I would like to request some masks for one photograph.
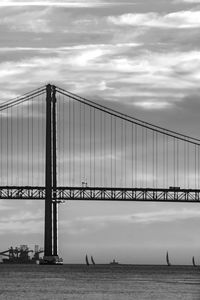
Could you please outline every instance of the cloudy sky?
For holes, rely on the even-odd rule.
[[[130,1],[114,0],[72,1],[62,0],[58,1],[50,0],[38,1],[0,0],[0,100],[4,101],[51,82],[70,91],[100,102],[107,103],[112,107],[147,121],[194,136],[199,136],[199,113],[200,109],[199,92],[200,66],[200,0],[136,0]],[[170,253],[172,263],[190,263],[194,254],[199,260],[200,238],[200,216],[199,205],[193,204],[189,205],[122,203],[70,203],[60,205],[59,239],[60,251],[66,262],[82,262],[86,253],[92,254],[98,262],[107,262],[114,258],[125,263],[164,263],[166,250]],[[11,245],[26,244],[33,246],[35,242],[43,246],[43,223],[44,205],[33,201],[17,202],[0,201],[0,237],[2,250]]]

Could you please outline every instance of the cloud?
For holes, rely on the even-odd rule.
[[[14,214],[9,217],[3,217],[1,218],[1,222],[9,222],[13,221],[14,222],[16,221],[23,222],[36,220],[43,219],[43,212],[41,210],[37,210],[39,211],[33,213],[29,211],[21,211],[17,214]]]
[[[133,215],[132,219],[139,223],[146,223],[165,222],[172,222],[186,220],[190,219],[199,218],[200,214],[198,211],[190,209],[184,209],[186,208],[178,210],[166,210],[154,212],[137,213],[135,216]]]
[[[41,228],[43,228],[43,214],[42,210],[39,210],[35,212],[34,213],[29,211],[21,211],[17,214],[11,214],[10,216],[2,217],[1,216],[0,225],[0,234],[11,233],[15,233],[26,234],[41,233]]]
[[[2,200],[0,200],[0,211],[3,211],[12,210],[12,206],[11,208],[9,205],[7,205],[6,201]]]
[[[38,52],[42,53],[43,52],[46,54],[52,53],[53,54],[58,54],[67,51],[90,51],[95,50],[93,51],[97,53],[99,50],[99,55],[95,55],[96,57],[100,55],[101,48],[102,49],[112,52],[111,51],[115,52],[122,51],[123,51],[128,48],[132,48],[141,46],[143,44],[139,43],[124,43],[108,44],[104,44],[98,43],[100,44],[92,44],[82,45],[82,44],[75,46],[70,46],[50,47],[0,47],[0,52],[13,52],[24,51],[22,52],[29,51]],[[95,57],[91,57],[91,59],[93,58]]]
[[[104,6],[111,5],[116,5],[116,3],[112,2],[104,2],[95,0],[91,1],[85,1],[81,0],[77,1],[56,1],[52,0],[42,1],[15,1],[5,0],[2,2],[1,0],[0,7],[14,7],[33,6],[40,6],[44,7],[48,6],[55,7],[75,7],[73,8],[89,7]]]
[[[162,109],[171,108],[171,104],[188,96],[192,89],[198,89],[200,74],[200,52],[196,51],[159,53],[142,50],[137,43],[123,44],[100,44],[45,48],[47,47],[35,47],[16,48],[17,52],[24,51],[24,58],[18,61],[11,61],[0,63],[0,76],[3,86],[1,90],[1,95],[8,95],[17,88],[20,93],[24,93],[24,88],[26,85],[26,91],[34,86],[41,86],[41,83],[45,84],[44,79],[48,82],[53,82],[71,91],[79,94],[92,96],[101,93],[101,98],[105,98],[112,101],[121,101],[122,96],[124,101],[144,109]],[[11,48],[1,48],[2,52],[6,50],[11,51],[15,50]],[[31,75],[27,79],[27,74]]]
[[[144,224],[148,225],[156,223],[169,223],[181,221],[185,221],[191,219],[198,219],[200,216],[200,211],[192,209],[188,209],[182,208],[184,209],[174,210],[172,209],[166,210],[147,212],[141,212],[125,215],[114,215],[98,216],[94,216],[82,217],[76,218],[70,221],[61,221],[63,227],[67,227],[68,232],[72,234],[81,234],[89,232],[98,230],[109,226],[113,224],[118,224],[122,225],[131,224]]]
[[[170,103],[166,102],[162,102],[148,101],[142,101],[138,102],[134,102],[134,105],[137,106],[141,107],[145,109],[157,109],[155,110],[170,108],[172,105]]]
[[[174,3],[190,3],[195,4],[196,3],[200,3],[200,0],[174,0]]]
[[[139,27],[140,26],[164,28],[199,28],[200,26],[200,11],[177,11],[179,12],[174,12],[167,14],[160,14],[153,12],[132,14],[132,13],[125,14],[118,16],[112,16],[108,17],[108,21],[118,26],[135,26]]]
[[[28,32],[33,32],[38,33],[36,32],[44,33],[48,33],[52,31],[50,27],[49,21],[47,17],[50,10],[46,9],[42,9],[44,10],[36,11],[28,11],[17,13],[13,16],[12,14],[9,16],[2,16],[0,20],[0,24],[5,25],[9,27],[9,30],[15,31]]]

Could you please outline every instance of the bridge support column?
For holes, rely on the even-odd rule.
[[[51,101],[52,103],[51,92],[51,86],[49,83],[46,87],[46,156],[45,177],[45,186],[46,190],[45,207],[45,227],[44,240],[45,238],[44,245],[44,256],[47,257],[52,256],[52,129],[52,119],[51,121],[52,112]]]
[[[53,103],[52,118],[52,126],[53,132],[52,130],[53,136],[53,201],[54,199],[53,206],[53,254],[54,256],[58,256],[58,249],[57,245],[58,241],[57,234],[57,204],[56,198],[57,178],[57,166],[56,143],[56,90],[54,85],[52,88],[52,99]]]
[[[57,203],[56,199],[57,179],[56,162],[57,158],[56,153],[56,94],[56,87],[49,84],[46,87],[46,149],[45,184],[45,190],[46,194],[45,199],[45,231],[44,254],[44,259],[39,263],[44,264],[62,264],[62,259],[58,258],[57,241]]]

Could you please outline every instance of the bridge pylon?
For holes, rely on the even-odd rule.
[[[45,174],[45,191],[46,189],[45,198],[45,221],[44,244],[44,256],[42,264],[54,264],[61,263],[61,259],[58,257],[57,248],[57,204],[55,192],[57,187],[57,182],[56,159],[57,159],[56,154],[56,87],[49,84],[46,87],[46,151]]]

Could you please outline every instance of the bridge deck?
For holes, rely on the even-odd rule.
[[[76,200],[99,201],[144,201],[167,202],[200,202],[200,190],[196,189],[167,189],[157,188],[159,189],[151,188],[115,188],[107,187],[109,188],[95,187],[57,187],[56,191],[52,191],[52,198],[57,201],[70,200]],[[33,187],[29,186],[0,186],[0,199],[21,200],[34,200],[45,200],[45,187],[37,186]]]

